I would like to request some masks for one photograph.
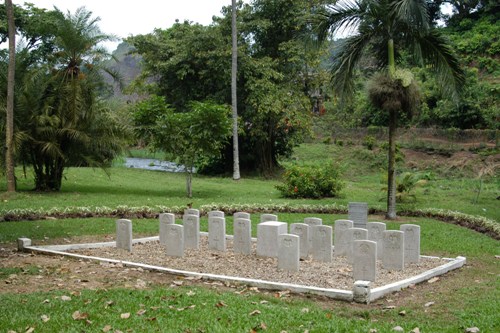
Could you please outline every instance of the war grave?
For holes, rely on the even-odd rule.
[[[235,283],[271,290],[288,290],[292,292],[316,294],[342,300],[369,303],[388,294],[422,282],[463,266],[466,262],[466,257],[444,258],[421,255],[420,250],[420,225],[402,224],[399,230],[388,230],[383,222],[367,222],[367,205],[356,203],[350,206],[349,219],[336,221],[334,226],[323,225],[321,219],[315,217],[305,218],[303,223],[288,223],[279,221],[279,215],[262,214],[257,225],[256,238],[252,238],[250,214],[241,211],[233,215],[233,235],[226,234],[226,224],[224,212],[214,211],[208,213],[208,232],[200,232],[200,212],[195,209],[186,210],[180,220],[174,214],[164,213],[159,215],[159,236],[137,239],[133,239],[133,220],[122,219],[116,220],[116,238],[113,242],[40,246],[32,245],[29,238],[18,238],[18,250],[60,255],[123,265],[195,278]]]

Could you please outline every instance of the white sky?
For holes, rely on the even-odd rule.
[[[127,37],[131,35],[146,34],[151,32],[156,28],[160,28],[164,29],[170,27],[177,20],[182,21],[187,20],[206,25],[211,24],[213,16],[221,16],[221,12],[222,6],[231,6],[231,0],[140,0],[136,1],[126,0],[13,0],[13,3],[19,5],[26,2],[33,3],[35,7],[42,8],[51,9],[55,6],[60,10],[65,13],[69,10],[73,14],[77,8],[84,6],[93,13],[93,17],[100,17],[99,26],[104,33],[110,34],[114,34],[121,38]],[[117,43],[106,44],[110,52],[116,47]],[[245,0],[248,4],[249,0]]]

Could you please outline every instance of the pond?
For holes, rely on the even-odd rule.
[[[185,166],[168,161],[163,161],[155,159],[139,158],[125,158],[125,167],[142,169],[149,170],[171,172],[185,172]]]

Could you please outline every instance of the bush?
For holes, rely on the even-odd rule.
[[[370,135],[366,135],[363,141],[363,146],[364,146],[369,150],[373,150],[376,144],[376,138]]]
[[[337,197],[345,185],[340,179],[340,172],[338,166],[332,163],[328,163],[325,165],[291,165],[287,167],[283,176],[283,184],[275,186],[281,193],[283,197],[294,198],[312,198],[333,197]]]

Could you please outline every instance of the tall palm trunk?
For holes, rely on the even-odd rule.
[[[236,0],[232,0],[232,59],[231,82],[232,112],[233,124],[233,180],[240,180],[239,155],[238,130],[237,94],[237,37],[236,14]]]
[[[389,142],[388,163],[387,206],[386,219],[394,219],[397,217],[396,210],[396,189],[395,166],[396,144],[397,116],[398,112],[397,110],[390,110],[389,131]],[[389,74],[392,80],[395,72],[394,45],[393,39],[389,39],[388,44],[388,60]]]
[[[14,162],[13,152],[14,110],[14,96],[15,74],[15,26],[13,9],[12,0],[6,0],[5,3],[7,13],[9,45],[9,61],[8,70],[7,93],[6,126],[6,150],[5,155],[7,186],[7,192],[15,192],[16,188]]]

